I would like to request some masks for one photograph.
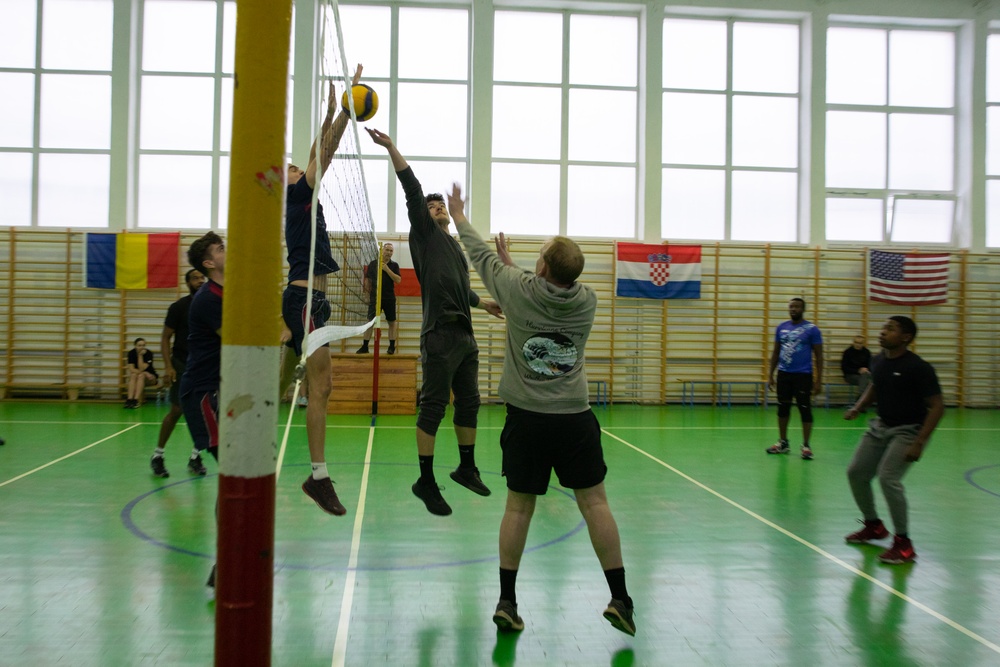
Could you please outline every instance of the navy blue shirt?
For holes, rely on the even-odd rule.
[[[311,215],[313,188],[309,186],[304,174],[296,183],[288,186],[286,201],[285,238],[288,254],[289,272],[288,281],[306,280],[310,277],[309,270],[311,230]],[[317,201],[316,257],[313,275],[325,275],[339,271],[339,266],[333,258],[322,205]]]
[[[209,392],[218,390],[220,383],[221,349],[221,338],[219,334],[222,324],[222,309],[223,287],[211,280],[207,280],[195,294],[192,300],[189,312],[188,357],[180,389],[181,395],[186,395],[192,392]]]
[[[884,424],[890,427],[924,423],[928,410],[924,399],[942,394],[934,368],[915,353],[908,350],[903,355],[891,359],[882,354],[877,355],[873,360],[871,369],[873,386],[876,394],[878,415]]]

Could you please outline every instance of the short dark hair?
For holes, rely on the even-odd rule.
[[[804,299],[800,297],[794,297],[789,300],[790,301],[797,301],[801,303],[804,311],[806,308],[806,303]]]
[[[184,277],[185,283],[189,282],[191,278],[191,276],[194,272],[198,272],[201,273],[200,269],[195,268],[191,268],[193,269],[190,269],[186,272]]]
[[[133,345],[135,346],[141,341],[145,341],[145,339],[141,337],[138,337],[134,339]]]
[[[445,200],[443,194],[439,193],[431,193],[426,196],[426,202],[437,201],[444,202]]]
[[[585,263],[584,255],[578,245],[570,238],[563,236],[555,236],[550,241],[547,249],[543,255],[543,260],[548,267],[552,278],[558,283],[568,285],[573,283],[581,274]]]
[[[889,317],[888,319],[897,323],[902,333],[911,335],[911,340],[916,338],[918,329],[916,324],[910,317],[898,315]]]
[[[192,243],[187,252],[189,264],[208,278],[208,272],[205,268],[203,263],[211,246],[224,243],[222,238],[214,232],[209,232]]]

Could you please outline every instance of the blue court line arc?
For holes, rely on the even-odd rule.
[[[1000,497],[1000,492],[990,490],[975,482],[973,478],[976,473],[986,470],[1000,467],[1000,464],[991,464],[993,465],[982,466],[968,470],[964,475],[966,481],[975,488],[988,494]]]
[[[127,530],[146,543],[167,550],[182,554],[214,561],[215,555],[191,550],[176,546],[153,537],[138,526],[132,517],[133,510],[141,502],[160,492],[179,485],[202,481],[219,476],[215,474],[209,474],[166,484],[138,496],[127,503],[120,513],[121,522]],[[275,563],[275,570],[312,571],[409,571],[426,570],[455,567],[499,561],[499,556],[494,555],[480,558],[413,565],[357,567],[323,566],[289,563]],[[579,533],[586,526],[585,521],[581,519],[577,525],[567,532],[543,543],[525,548],[525,553],[531,553],[560,543]],[[575,502],[575,497],[566,490],[549,485],[549,489],[558,493]],[[370,465],[409,466],[412,464],[394,463],[379,463]],[[355,463],[331,463],[331,465],[358,465]],[[287,467],[306,466],[310,464],[295,464]],[[486,471],[480,471],[489,474],[500,475]],[[441,466],[434,466],[446,469],[451,469]]]

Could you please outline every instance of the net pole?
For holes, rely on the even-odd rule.
[[[372,403],[371,414],[374,424],[374,419],[378,414],[379,367],[381,330],[380,326],[374,326],[374,342],[372,392]],[[383,257],[383,242],[378,242],[377,268],[375,285],[373,285],[375,300],[375,309],[376,321],[380,323],[382,286],[384,278],[382,269]]]
[[[292,0],[239,0],[235,52],[235,75],[226,276],[221,358],[218,531],[216,589],[215,666],[270,665],[272,636],[274,519],[275,515],[277,397],[280,353],[280,285],[282,270],[281,233],[285,177],[285,129]]]

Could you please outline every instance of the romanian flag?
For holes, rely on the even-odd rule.
[[[659,299],[699,299],[701,282],[701,246],[677,245],[654,245],[630,243],[617,243],[616,272],[617,276],[616,295],[624,297]]]
[[[393,261],[397,262],[400,267],[400,275],[402,279],[400,283],[395,285],[394,292],[396,296],[421,296],[421,287],[416,275],[412,258],[409,247],[408,242],[405,241],[393,242],[394,248]]]
[[[176,288],[178,284],[180,232],[172,233],[86,233],[85,285],[89,288],[123,289]]]

